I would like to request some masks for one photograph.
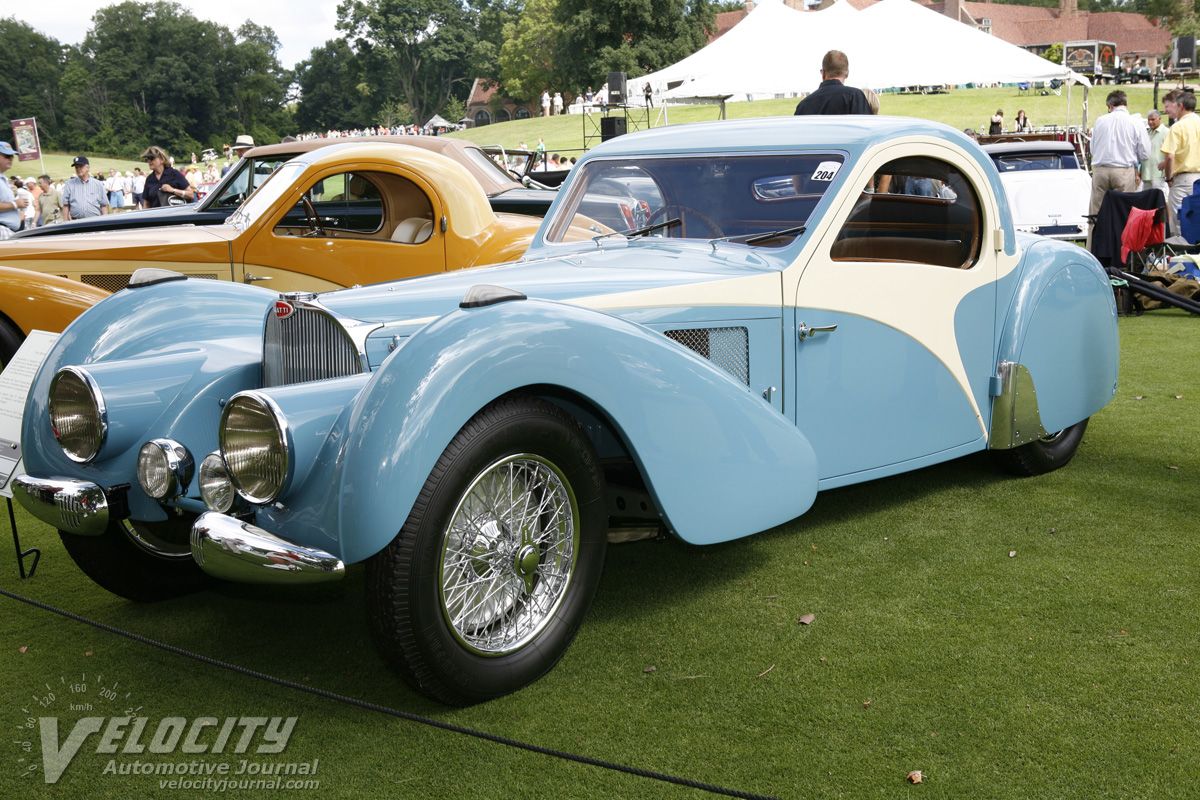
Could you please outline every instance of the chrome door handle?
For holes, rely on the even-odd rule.
[[[259,281],[268,281],[273,279],[273,277],[267,276],[256,276],[250,273],[245,273],[243,281],[245,283],[251,283]]]
[[[818,332],[831,332],[837,330],[837,324],[821,326],[816,326],[808,327],[805,323],[801,322],[798,328],[798,338],[802,341]]]

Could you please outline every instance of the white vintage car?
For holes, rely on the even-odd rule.
[[[1044,142],[1034,141],[990,144],[983,147],[995,164],[1010,202],[1015,230],[1061,239],[1080,240],[1087,238],[1088,223],[1085,217],[1088,213],[1091,189],[1091,179],[1070,142]]]

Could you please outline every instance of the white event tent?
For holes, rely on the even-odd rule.
[[[654,94],[667,103],[678,104],[764,98],[808,93],[818,88],[821,57],[830,49],[844,50],[850,60],[849,84],[878,90],[919,85],[1011,83],[1058,80],[1088,84],[1086,78],[1009,43],[937,13],[910,0],[883,0],[860,12],[843,1],[821,11],[801,12],[777,2],[762,2],[723,37],[670,67],[635,79],[638,86],[649,81]]]

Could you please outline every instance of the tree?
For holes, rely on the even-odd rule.
[[[364,61],[364,76],[373,87],[395,86],[400,98],[385,96],[378,98],[379,104],[399,98],[409,106],[418,122],[423,123],[442,107],[455,91],[472,80],[473,53],[477,40],[475,26],[478,12],[456,0],[343,0],[338,7],[338,28],[353,39],[353,47]]]
[[[558,0],[528,0],[523,14],[516,20],[505,25],[503,32],[504,43],[500,50],[499,63],[499,77],[504,94],[516,100],[523,101],[533,99],[549,87],[561,84],[560,76],[555,73],[555,56],[560,26],[555,20]]]
[[[65,60],[63,47],[58,41],[45,36],[25,23],[12,18],[0,18],[0,64],[4,65],[4,80],[0,81],[0,119],[7,120],[36,116],[43,147],[57,145],[61,134],[60,126],[61,96],[59,85]]]
[[[218,24],[200,20],[174,2],[137,3],[129,0],[98,10],[83,44],[69,54],[60,83],[75,145],[113,154],[133,154],[155,143],[178,155],[229,140],[240,133],[251,133],[264,141],[275,137],[278,129],[291,123],[282,109],[290,76],[277,62],[278,40],[270,29],[247,22],[236,35]]]
[[[623,71],[633,77],[665,67],[695,52],[708,43],[708,37],[716,23],[711,0],[610,0],[600,3],[589,0],[558,0],[555,17],[561,29],[555,60],[556,71],[567,85],[576,89],[600,82],[609,71]]]
[[[501,74],[500,55],[502,48],[509,38],[506,34],[509,24],[519,22],[527,12],[526,0],[473,0],[478,10],[477,39],[473,54],[474,69],[472,74],[490,85],[501,85]]]
[[[295,114],[295,124],[298,130],[322,132],[331,129],[356,128],[367,116],[364,112],[362,95],[355,88],[360,81],[360,66],[356,57],[344,39],[328,40],[323,47],[312,49],[309,58],[296,66],[295,77],[300,89],[300,97]]]
[[[287,88],[293,79],[292,73],[284,69],[278,59],[280,41],[272,29],[247,21],[237,31],[237,45],[229,52],[230,82],[229,96],[238,126],[237,133],[249,133],[265,141],[290,124],[283,111]]]
[[[1057,64],[1062,64],[1063,54],[1063,43],[1057,43],[1050,46],[1046,51],[1041,54],[1042,57],[1051,62]]]

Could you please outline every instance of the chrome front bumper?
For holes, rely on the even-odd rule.
[[[12,483],[13,496],[23,508],[37,518],[62,531],[83,535],[99,535],[104,533],[109,523],[109,504],[103,489],[94,483],[66,478],[38,478],[27,474],[16,477]]]
[[[191,547],[193,558],[204,571],[217,578],[241,582],[278,584],[317,583],[338,580],[344,576],[345,568],[341,560],[326,552],[288,542],[267,531],[233,517],[216,512],[205,512],[192,526]]]

